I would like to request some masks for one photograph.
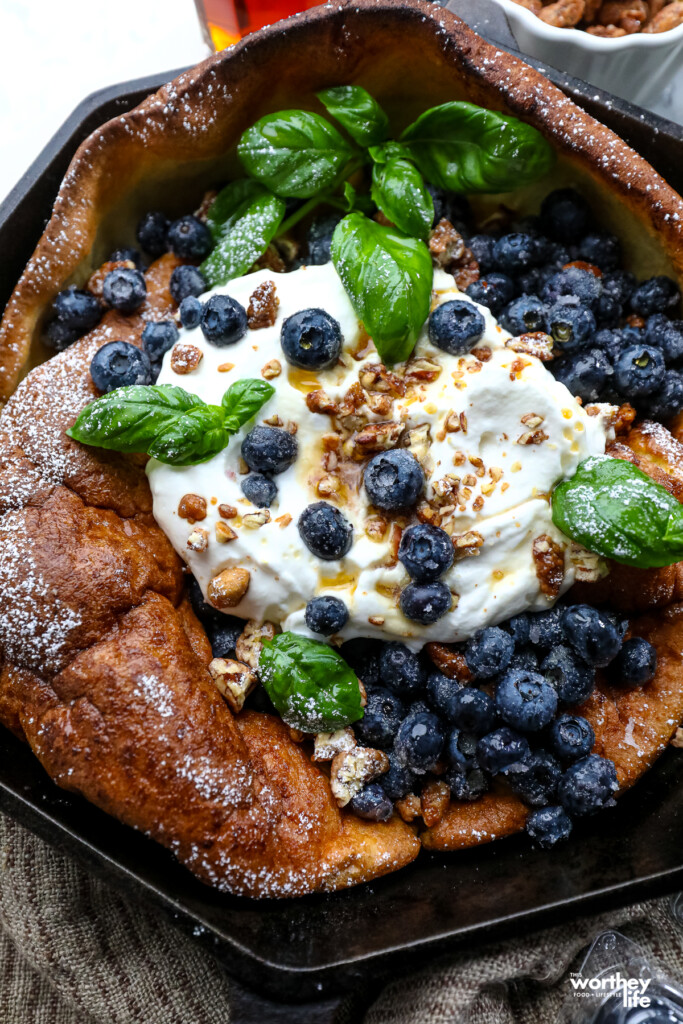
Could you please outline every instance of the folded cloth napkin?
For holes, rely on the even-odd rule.
[[[235,986],[214,959],[159,913],[131,901],[6,816],[0,814],[0,1022],[7,1024],[228,1024],[275,1019],[275,1013],[251,1010],[243,992],[236,998]],[[566,924],[467,953],[450,954],[421,971],[388,985],[377,995],[376,989],[352,994],[346,999],[301,1018],[337,1024],[457,1024],[533,1024],[554,1021],[570,995],[567,972],[598,932],[615,926],[639,944],[675,978],[683,976],[683,925],[672,910],[672,899],[664,898]]]

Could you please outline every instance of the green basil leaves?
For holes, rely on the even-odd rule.
[[[279,229],[285,210],[285,202],[256,181],[249,179],[241,179],[231,183],[219,192],[209,209],[207,223],[215,242],[214,249],[201,266],[201,270],[210,286],[224,285],[229,281],[246,273],[252,265],[265,251]]]
[[[246,379],[235,382],[224,394],[221,406],[207,405],[199,397],[173,385],[135,385],[114,390],[91,403],[83,409],[67,434],[73,439],[92,446],[128,453],[145,453],[164,463],[177,466],[192,465],[207,461],[226,447],[232,435],[257,412],[274,393],[274,387],[261,379]]]
[[[428,235],[434,218],[434,205],[421,174],[413,164],[403,158],[392,158],[383,164],[374,163],[372,174],[372,199],[387,218],[406,234],[425,239]]]
[[[283,632],[270,641],[264,641],[259,662],[259,672],[263,685],[281,717],[291,727],[312,733],[337,730],[361,718],[363,714],[360,689],[357,677],[341,656],[330,646],[290,632]]]
[[[514,118],[464,102],[453,101],[428,110],[403,132],[401,139],[413,160],[429,182],[441,188],[457,192],[484,193],[506,192],[531,183],[548,172],[554,162],[554,151],[542,135],[533,127]]]
[[[584,460],[573,477],[556,487],[552,496],[552,518],[558,529],[590,550],[622,564],[640,568],[662,567],[683,560],[683,506],[667,491],[630,462],[605,456],[596,456]]]
[[[357,314],[372,338],[383,362],[390,364],[408,359],[429,312],[433,275],[430,253],[424,242],[382,225],[354,211],[340,221],[334,232],[331,249],[332,259]]]
[[[387,137],[389,125],[387,116],[375,99],[364,88],[357,86],[339,86],[317,93],[318,98],[330,114],[343,126],[354,141],[360,145],[366,147],[380,143]]]

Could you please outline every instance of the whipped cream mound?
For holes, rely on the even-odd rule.
[[[281,274],[260,270],[206,294],[229,294],[247,308],[255,288],[269,280],[275,284],[279,306],[274,325],[249,331],[236,345],[219,348],[206,341],[200,328],[182,331],[178,345],[193,345],[202,355],[197,367],[188,372],[185,360],[174,361],[184,372],[173,371],[173,350],[166,354],[158,383],[176,384],[217,405],[230,384],[242,378],[267,376],[276,393],[218,456],[201,465],[176,468],[150,460],[148,470],[156,520],[197,579],[205,596],[211,579],[226,568],[241,567],[250,573],[248,591],[231,613],[311,636],[303,617],[308,600],[327,593],[345,601],[350,617],[340,636],[397,639],[416,647],[429,640],[456,641],[523,611],[547,609],[575,580],[577,566],[585,564],[587,553],[570,542],[553,526],[549,498],[552,488],[588,456],[603,453],[612,433],[608,424],[610,407],[597,407],[590,416],[537,358],[505,347],[509,337],[485,307],[477,306],[486,321],[486,331],[471,355],[451,356],[430,344],[425,326],[410,360],[391,369],[402,380],[394,397],[376,373],[379,356],[363,331],[332,263]],[[410,579],[396,556],[400,530],[409,520],[369,508],[362,482],[362,453],[355,439],[371,424],[392,423],[390,446],[407,445],[422,465],[427,481],[420,515],[432,519],[452,536],[457,560],[442,578],[454,595],[450,611],[427,627],[403,617],[397,598]],[[269,510],[259,510],[244,497],[239,484],[247,470],[240,456],[241,441],[256,424],[270,423],[296,432],[298,456],[292,467],[274,478],[279,492]],[[323,308],[339,322],[344,342],[341,360],[329,370],[312,372],[288,366],[279,341],[283,319],[310,306]],[[311,554],[301,538],[296,524],[305,507],[322,499],[338,506],[354,528],[353,546],[343,559],[328,563]],[[435,271],[432,307],[454,298],[468,300],[445,272]],[[206,517],[193,525],[179,514],[179,503],[187,494],[206,499]],[[307,395],[320,390],[338,406],[336,417],[309,409]],[[555,556],[555,588],[551,594],[544,576],[547,552]],[[236,538],[219,543],[227,524]],[[226,504],[238,514],[223,519]]]

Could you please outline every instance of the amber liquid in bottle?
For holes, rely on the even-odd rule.
[[[207,43],[217,51],[235,43],[244,36],[262,27],[317,5],[316,0],[195,0]]]

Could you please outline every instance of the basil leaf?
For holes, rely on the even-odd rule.
[[[219,192],[208,211],[207,224],[216,243],[211,255],[201,264],[201,271],[211,286],[222,285],[246,272],[265,251],[281,224],[285,211],[285,202],[261,185],[250,179],[243,179],[231,183]]]
[[[409,157],[409,151],[407,147],[396,141],[390,140],[380,145],[369,147],[368,152],[374,163],[384,164],[395,158],[405,158]]]
[[[259,673],[266,691],[284,721],[293,728],[312,733],[339,729],[361,718],[363,713],[359,683],[355,674],[339,654],[330,646],[290,632],[285,632],[263,643],[259,661]]]
[[[69,437],[80,442],[107,449],[130,453],[145,453],[154,437],[177,420],[182,414],[206,404],[197,396],[189,393],[174,385],[134,385],[117,389],[92,402],[82,410],[72,427],[66,431]]]
[[[429,312],[433,273],[431,258],[426,245],[420,240],[403,235],[400,231],[381,225],[354,211],[342,219],[334,231],[331,248],[331,256],[358,317],[373,340],[383,362],[391,364],[408,359]]]
[[[233,432],[225,428],[223,410],[217,406],[204,405],[190,410],[177,418],[158,434],[150,443],[147,449],[148,454],[163,463],[179,466],[195,465],[210,460],[226,447]]]
[[[605,456],[596,456],[584,460],[573,477],[556,487],[552,496],[552,518],[558,529],[590,550],[623,564],[639,568],[662,567],[683,560],[683,506],[667,491],[630,462]]]
[[[267,115],[259,120],[243,134],[238,145],[238,155],[247,173],[280,196],[302,198],[308,198],[333,184],[351,156],[351,148],[339,132],[324,118],[316,113],[299,110],[291,110]]]
[[[434,217],[434,209],[432,197],[427,190],[422,175],[409,160],[393,158],[383,165],[377,164],[373,166],[371,195],[373,200],[386,216],[391,221],[402,231],[418,238],[426,238],[431,228]]]
[[[226,426],[228,422],[228,418],[237,422],[237,428],[230,427],[233,432],[254,416],[260,409],[275,393],[275,388],[265,380],[255,379],[241,379],[230,386],[223,396],[222,401],[222,406],[226,416]]]
[[[342,86],[326,89],[316,94],[318,98],[328,111],[346,130],[359,145],[366,147],[380,142],[386,138],[389,126],[388,117],[377,102],[366,90],[359,86]]]
[[[439,187],[457,192],[492,193],[505,192],[533,182],[549,171],[554,161],[554,151],[541,133],[531,126],[514,118],[464,102],[452,101],[426,111],[402,133],[401,139],[408,147],[410,155],[429,182]]]

